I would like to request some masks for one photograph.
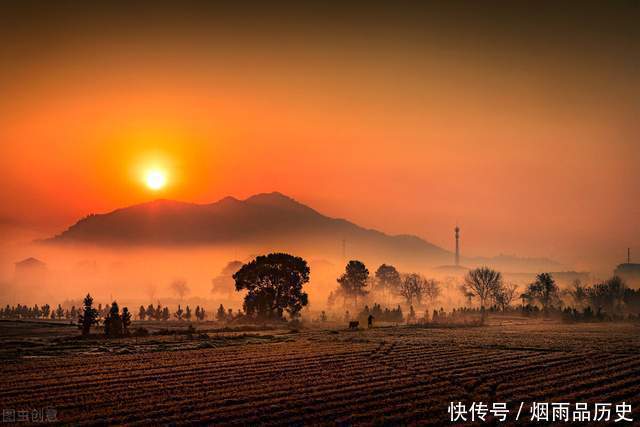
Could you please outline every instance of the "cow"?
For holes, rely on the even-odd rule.
[[[350,321],[349,324],[349,329],[358,329],[359,325],[359,321]]]

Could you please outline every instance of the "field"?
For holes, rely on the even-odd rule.
[[[295,330],[221,331],[210,328],[192,335],[152,336],[142,339],[129,338],[112,342],[82,341],[69,338],[78,331],[65,325],[38,325],[16,322],[0,322],[3,357],[0,381],[0,407],[7,409],[55,408],[57,421],[66,424],[258,424],[288,425],[311,424],[451,424],[447,410],[450,402],[506,402],[513,411],[524,401],[521,424],[528,422],[530,402],[631,402],[634,420],[640,420],[640,328],[632,324],[586,324],[572,325],[515,318],[490,321],[490,326],[458,328],[381,327],[370,330],[349,331],[338,327]],[[510,413],[507,424],[513,423],[514,413]]]

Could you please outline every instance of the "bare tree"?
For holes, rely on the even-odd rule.
[[[172,290],[179,298],[181,301],[190,291],[186,281],[182,279],[177,279],[172,282],[170,286]]]
[[[469,271],[464,280],[464,285],[467,291],[478,297],[482,313],[482,322],[484,323],[486,314],[485,311],[485,306],[487,301],[502,285],[502,278],[501,273],[494,270],[488,267],[481,267]]]
[[[405,276],[401,282],[399,291],[400,295],[404,298],[408,305],[412,306],[415,300],[419,306],[421,303],[424,292],[424,280],[419,274],[413,273]]]
[[[433,279],[426,279],[423,283],[423,294],[427,301],[430,307],[435,306],[436,302],[442,293],[441,287],[439,282]]]
[[[507,284],[498,287],[494,292],[492,296],[495,302],[500,308],[503,311],[512,304],[515,299],[517,295],[518,286],[514,284]]]
[[[459,285],[458,289],[463,295],[465,299],[468,306],[470,307],[472,302],[472,300],[475,295],[474,293],[468,290],[464,283],[460,285]]]
[[[572,288],[567,291],[569,295],[573,301],[575,307],[581,310],[588,304],[589,296],[589,291],[588,287],[584,286],[580,280],[576,279],[572,284]]]

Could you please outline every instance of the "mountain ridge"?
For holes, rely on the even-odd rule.
[[[88,215],[58,234],[43,241],[47,243],[82,243],[103,246],[140,246],[223,245],[227,244],[253,246],[262,250],[280,250],[298,251],[308,249],[316,255],[339,259],[345,256],[342,246],[345,241],[348,257],[358,257],[388,262],[407,263],[417,266],[433,266],[453,263],[453,253],[416,236],[408,234],[391,235],[378,230],[365,228],[343,218],[330,217],[280,192],[255,194],[243,200],[228,196],[214,202],[202,204],[165,199],[158,199],[116,209],[105,213]],[[463,258],[463,261],[473,262],[474,258]]]

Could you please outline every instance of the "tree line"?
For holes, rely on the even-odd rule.
[[[172,318],[172,314],[169,308],[158,303],[156,306],[150,304],[145,308],[142,304],[138,310],[138,319],[142,321],[148,320],[167,321]],[[206,320],[207,316],[206,310],[197,305],[194,313],[188,304],[184,310],[179,303],[177,310],[173,313],[173,317],[180,322],[184,320],[189,321],[195,320],[198,321],[202,321]]]
[[[42,305],[40,308],[37,304],[32,307],[24,305],[18,304],[14,306],[7,304],[5,308],[0,308],[0,318],[9,319],[40,319],[63,320],[76,320],[79,312],[74,305],[70,309],[63,309],[60,303],[54,310],[49,304]]]
[[[614,276],[606,280],[598,282],[592,285],[584,285],[580,280],[576,280],[570,289],[561,291],[550,273],[542,273],[537,276],[536,281],[530,284],[525,292],[521,295],[523,308],[528,314],[540,312],[546,315],[559,314],[566,320],[582,321],[635,319],[640,318],[640,290],[630,289],[620,277]]]
[[[342,298],[344,307],[347,299],[353,299],[353,306],[358,308],[358,298],[364,298],[371,292],[376,292],[385,300],[389,301],[391,297],[402,297],[408,306],[428,304],[433,307],[443,292],[440,283],[433,279],[426,278],[419,274],[415,273],[402,274],[394,266],[385,264],[380,265],[371,278],[368,268],[361,260],[350,260],[345,268],[345,272],[337,278],[338,288],[330,293],[328,300],[328,306],[333,307],[338,299]]]

